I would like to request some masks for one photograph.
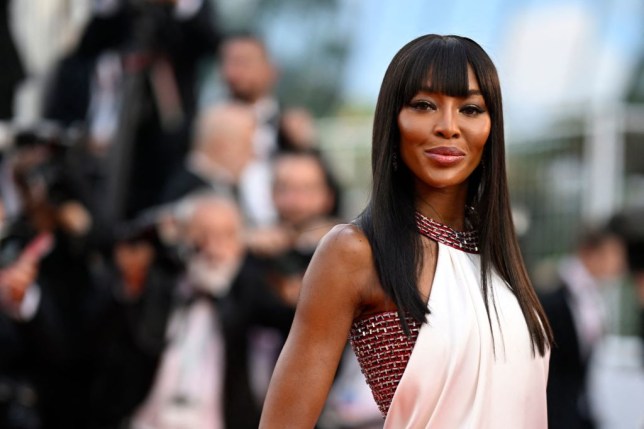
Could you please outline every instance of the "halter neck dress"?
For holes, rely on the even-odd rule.
[[[438,243],[438,258],[428,305],[430,313],[422,325],[407,317],[412,336],[404,335],[397,312],[383,312],[354,321],[350,334],[350,342],[375,399],[385,419],[385,428],[390,429],[455,429],[459,428],[494,429],[516,428],[539,429],[547,427],[546,395],[549,355],[540,356],[537,350],[533,353],[528,329],[517,300],[505,281],[493,270],[490,281],[489,319],[482,293],[477,238],[474,232],[459,232],[416,213],[418,231]]]

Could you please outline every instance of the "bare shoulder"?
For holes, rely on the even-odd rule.
[[[359,313],[370,295],[374,285],[378,281],[373,262],[371,248],[367,238],[359,227],[349,224],[341,224],[336,226],[326,234],[319,244],[307,271],[305,277],[303,295],[308,295],[306,289],[319,287],[323,289],[327,300],[334,296],[338,299],[350,304],[354,316]]]
[[[354,224],[340,224],[333,227],[323,238],[318,247],[319,253],[329,257],[337,258],[344,262],[341,265],[356,268],[361,266],[372,267],[372,253],[370,243],[362,230]]]

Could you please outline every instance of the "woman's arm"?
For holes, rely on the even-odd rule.
[[[352,322],[359,312],[362,304],[364,293],[373,274],[370,247],[364,235],[354,226],[341,225],[335,227],[321,242],[308,268],[298,302],[295,318],[287,341],[275,368],[263,410],[260,428],[313,428],[323,408],[345,345]]]

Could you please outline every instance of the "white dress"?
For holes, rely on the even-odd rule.
[[[390,406],[380,409],[386,414],[385,429],[421,428],[450,429],[462,428],[491,429],[504,428],[538,429],[547,428],[546,389],[548,372],[549,352],[542,358],[536,349],[533,355],[528,329],[517,300],[505,282],[493,271],[490,282],[495,301],[490,300],[490,318],[493,329],[492,335],[481,289],[479,255],[459,250],[443,243],[438,236],[438,259],[428,306],[430,310],[427,323],[420,325],[415,343],[403,336],[397,317],[394,323],[382,321],[382,316],[377,315],[354,323],[351,340],[363,371],[379,405],[383,400],[381,395],[400,367],[401,347],[409,350],[406,358],[402,360],[402,375],[394,382]],[[391,371],[382,371],[383,362],[391,367]],[[392,367],[386,362],[395,362]]]

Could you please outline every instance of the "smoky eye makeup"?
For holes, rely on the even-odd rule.
[[[415,110],[422,111],[434,110],[436,108],[435,104],[430,101],[422,99],[418,100],[419,99],[414,99],[407,104],[410,108],[411,108]]]
[[[478,115],[486,112],[486,109],[478,105],[474,104],[468,104],[459,109],[461,112],[469,116],[476,116]]]

